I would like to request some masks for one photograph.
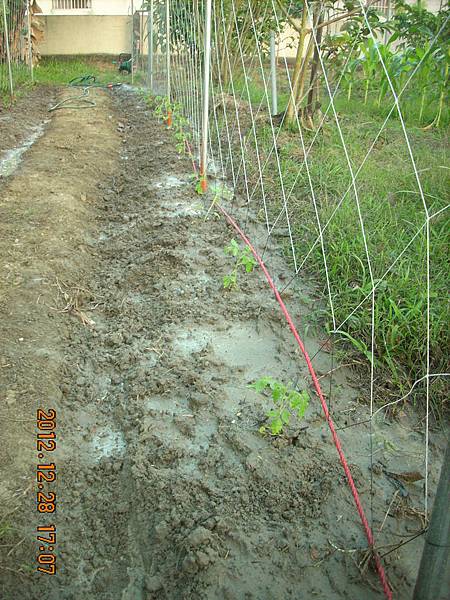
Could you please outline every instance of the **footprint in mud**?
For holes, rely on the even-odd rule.
[[[120,431],[115,431],[108,427],[104,427],[97,430],[90,443],[92,449],[92,453],[96,460],[98,461],[105,457],[120,456],[124,454],[126,447],[126,443],[123,435]]]

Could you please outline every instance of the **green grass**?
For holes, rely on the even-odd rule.
[[[12,73],[15,99],[21,96],[31,85],[30,74],[29,68],[23,64],[12,64]],[[0,107],[3,106],[7,107],[11,105],[11,101],[9,77],[9,71],[6,64],[0,64]]]
[[[374,149],[358,177],[358,197],[364,222],[369,258],[375,283],[379,282],[375,297],[375,339],[377,364],[386,367],[395,386],[408,387],[426,363],[426,229],[421,229],[425,222],[425,213],[403,136],[395,124],[389,127],[379,147]],[[363,306],[354,313],[343,328],[352,343],[366,355],[371,345],[371,279],[355,197],[352,189],[336,213],[324,235],[324,240],[336,321],[340,324],[369,295]],[[445,372],[446,350],[449,346],[447,323],[447,251],[450,241],[448,221],[444,212],[431,222],[431,342],[432,372]],[[351,182],[336,129],[329,125],[326,130],[330,137],[321,140],[315,149],[312,163],[312,181],[319,181],[320,219],[326,224]],[[446,171],[439,168],[446,163],[445,146],[439,135],[416,132],[412,139],[418,169],[429,169],[420,175],[430,214],[437,212],[447,204]],[[352,119],[342,119],[343,131],[353,164],[359,165],[377,131],[377,123],[371,123],[359,130],[352,125]],[[318,233],[316,225],[302,226],[297,241],[299,256],[305,255]],[[309,270],[324,280],[324,260],[319,244],[311,255]],[[303,174],[296,187],[296,198],[308,196],[309,186]],[[384,279],[380,280],[416,234],[416,238]]]
[[[113,63],[113,57],[63,57],[59,58],[51,57],[43,57],[34,70],[35,84],[59,86],[66,85],[73,79],[85,75],[95,75],[99,83],[131,83],[131,76],[127,74],[118,72],[118,65]],[[16,100],[25,93],[31,86],[30,72],[26,65],[14,65],[13,69],[14,95]],[[11,103],[8,74],[6,65],[0,65],[0,103],[8,107]],[[140,74],[136,74],[135,82],[138,86],[143,80]]]
[[[345,113],[350,113],[363,118],[371,117],[382,122],[388,115],[391,121],[399,120],[398,110],[391,111],[394,101],[391,93],[389,93],[382,99],[380,104],[378,104],[378,92],[374,89],[369,91],[367,103],[364,105],[363,96],[362,81],[360,86],[355,86],[350,101],[347,98],[347,93],[343,91],[337,95],[336,102],[336,106],[339,111],[341,110]],[[421,95],[421,90],[416,88],[409,89],[401,95],[400,100],[402,115],[405,123],[411,127],[422,127],[432,122],[438,111],[439,99],[439,95],[436,90],[428,92],[423,108],[423,113],[420,119]],[[450,121],[450,109],[447,105],[444,109],[441,118],[441,128],[449,127]]]
[[[426,373],[427,289],[427,256],[425,212],[400,121],[396,113],[392,115],[357,178],[357,192],[367,246],[367,254],[348,165],[335,121],[331,111],[322,130],[318,135],[309,158],[309,167],[322,226],[330,219],[349,186],[349,192],[327,227],[323,238],[336,324],[345,323],[340,330],[341,343],[364,358],[368,367],[371,357],[372,305],[372,282],[376,285],[374,318],[376,383],[393,393],[406,393],[414,382]],[[449,204],[450,169],[446,127],[425,131],[414,125],[418,110],[412,98],[407,98],[405,116],[408,134],[430,216]],[[431,270],[430,337],[431,373],[447,372],[447,352],[450,345],[448,322],[448,250],[450,243],[448,210],[430,221],[430,256]],[[299,170],[303,155],[298,133],[284,129],[277,138],[285,188],[294,191],[289,203],[298,264],[307,256],[319,234],[306,169]],[[378,107],[372,98],[365,106],[356,93],[349,103],[345,94],[337,96],[336,106],[352,169],[357,170],[378,133],[391,105],[387,102]],[[264,185],[272,220],[280,211],[282,194],[274,155],[265,170]],[[316,244],[303,268],[328,300],[324,258],[321,245]],[[266,121],[258,125],[258,142],[263,164],[273,145],[272,132]],[[249,161],[248,172],[251,188],[256,190],[255,201],[261,196],[256,161]],[[435,406],[441,406],[446,397],[442,380],[431,386]],[[251,100],[257,106],[264,91],[256,77],[251,82]],[[327,301],[322,322],[330,332],[333,328],[331,305]],[[429,105],[424,112],[423,123],[432,122],[437,106]],[[256,155],[253,136],[247,133],[248,157]],[[305,131],[306,147],[312,141],[313,133]],[[244,88],[239,74],[235,82],[240,91]],[[282,96],[280,106],[285,106],[286,97]],[[327,109],[323,98],[322,110]],[[372,269],[371,277],[367,255]]]
[[[238,74],[233,80],[235,91],[237,95],[245,101],[248,101],[250,96],[250,101],[253,105],[257,106],[261,105],[262,107],[267,108],[267,97],[262,80],[258,74],[256,74],[252,77],[247,79],[247,87],[246,85],[244,76],[242,74]],[[289,93],[280,88],[278,96],[278,104],[280,112],[286,109],[289,98]],[[268,88],[269,101],[271,102],[270,80],[266,80],[266,84]],[[284,89],[288,88],[287,84]]]
[[[365,233],[372,275],[371,278],[355,195],[351,188],[338,210],[337,205],[351,184],[349,170],[336,125],[331,112],[315,141],[308,161],[321,223],[325,224],[333,216],[323,238],[336,324],[345,323],[340,329],[340,339],[347,349],[356,351],[369,365],[371,342],[371,296],[372,278],[376,285],[375,304],[375,353],[377,384],[397,393],[408,391],[414,381],[424,375],[426,364],[426,306],[427,290],[425,213],[398,114],[394,113],[376,143],[357,180],[358,201],[365,226]],[[324,258],[320,244],[312,247],[319,234],[306,169],[299,170],[303,154],[298,133],[284,128],[277,141],[286,191],[294,190],[289,202],[298,264],[309,254],[303,269],[323,293],[325,309],[322,314],[322,325],[331,331],[333,324],[326,283]],[[408,134],[430,214],[436,213],[449,204],[448,108],[443,115],[440,129],[422,130],[419,126],[432,122],[436,112],[436,101],[427,104],[419,124],[420,97],[413,89],[403,104]],[[430,369],[432,373],[447,372],[446,352],[450,346],[448,327],[448,250],[450,239],[448,212],[444,211],[430,222],[431,299],[430,314]],[[353,169],[357,170],[380,129],[392,103],[387,97],[378,107],[376,90],[371,91],[367,104],[363,103],[361,90],[356,88],[349,103],[345,90],[337,95],[336,104],[340,123]],[[121,75],[110,59],[74,58],[65,59],[43,59],[35,71],[36,83],[48,85],[66,85],[72,78],[91,73],[102,82],[131,82],[130,75]],[[256,128],[262,164],[268,160],[264,178],[265,193],[272,221],[281,209],[282,192],[274,156],[268,157],[273,145],[272,132],[267,119],[267,102],[260,74],[256,71],[248,82],[250,100],[254,107],[261,105],[261,118]],[[242,97],[240,121],[247,140],[247,175],[257,201],[261,195],[257,163],[248,159],[256,155],[250,118],[244,106],[249,97],[242,73],[237,72],[233,80],[236,92]],[[279,111],[285,110],[289,96],[286,76],[279,75]],[[443,381],[432,382],[432,397],[438,405],[446,400]],[[312,140],[314,133],[304,132],[306,147]],[[145,76],[138,71],[135,80],[138,86]],[[322,94],[322,110],[326,109],[326,94]],[[5,82],[4,73],[0,73],[0,82]]]
[[[16,530],[14,526],[10,522],[4,521],[0,521],[0,545],[6,546],[13,543],[15,538]]]
[[[104,59],[75,57],[62,59],[53,57],[44,57],[35,70],[35,79],[36,83],[50,85],[67,85],[71,79],[85,75],[93,75],[97,77],[99,81],[104,83],[131,82],[131,76],[119,73],[117,65],[113,64],[113,60]]]

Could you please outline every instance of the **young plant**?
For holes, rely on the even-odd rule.
[[[347,100],[350,101],[351,99],[353,87],[356,79],[356,72],[360,65],[361,61],[359,57],[349,60],[346,68],[343,73],[343,78],[344,84],[347,88]]]
[[[380,44],[371,39],[368,39],[360,44],[360,50],[362,53],[362,57],[360,62],[364,75],[364,104],[367,104],[370,86],[373,85],[379,65],[379,59],[377,51],[377,46]]]
[[[168,115],[171,110],[171,106],[169,101],[167,97],[163,96],[157,96],[154,100],[155,105],[154,110],[154,114],[156,118],[166,121],[168,117]]]
[[[260,394],[268,389],[271,391],[271,395],[274,407],[266,413],[267,420],[267,424],[262,425],[259,430],[262,434],[270,433],[273,436],[278,436],[282,434],[285,426],[289,424],[291,417],[295,416],[297,419],[302,420],[309,403],[309,394],[305,391],[298,392],[271,377],[263,377],[249,386]]]
[[[202,176],[197,177],[196,182],[195,190],[198,195],[204,195],[206,191],[206,186],[207,186],[205,177],[201,175]]]
[[[229,274],[224,276],[223,281],[223,288],[231,290],[237,288],[238,273],[241,267],[248,273],[251,273],[255,267],[257,263],[255,259],[251,253],[250,249],[247,245],[242,249],[236,241],[233,238],[230,243],[224,250],[225,254],[233,256],[235,259],[235,264],[233,269]]]
[[[234,195],[234,191],[226,187],[226,185],[223,181],[219,184],[213,182],[209,187],[209,190],[213,197],[212,201],[205,216],[205,221],[207,220],[211,212],[217,203],[222,199],[231,200]]]

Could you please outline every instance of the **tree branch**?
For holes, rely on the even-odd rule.
[[[332,18],[320,24],[316,29],[320,29],[329,25],[354,16],[361,12],[362,10],[367,11],[372,5],[379,0],[371,0],[363,7],[359,7],[353,10]],[[296,31],[301,35],[302,31],[295,21],[289,14],[287,8],[283,5],[282,0],[277,0],[277,4],[287,20],[294,29]],[[312,32],[311,28],[306,29],[306,35]]]
[[[293,18],[290,16],[288,11],[284,5],[282,4],[282,0],[276,0],[278,6],[284,15],[287,20],[293,28],[295,30],[300,34],[302,33],[302,32],[301,28],[297,25]]]
[[[379,0],[372,0],[369,2],[364,7],[360,7],[341,15],[332,18],[320,24],[316,28],[316,30],[320,29],[329,25],[340,21],[344,19],[349,18],[356,15],[362,11],[362,10],[367,11],[372,5]],[[309,28],[306,33],[311,33],[313,29]]]

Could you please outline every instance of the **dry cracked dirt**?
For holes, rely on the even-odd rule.
[[[310,389],[306,367],[259,268],[240,280],[238,291],[226,292],[221,281],[233,265],[223,249],[235,235],[215,210],[205,219],[208,200],[195,195],[188,159],[176,155],[171,132],[155,119],[141,95],[132,91],[94,92],[97,107],[85,111],[61,110],[48,117],[47,106],[68,92],[39,87],[10,113],[1,114],[3,176],[0,180],[1,275],[0,284],[0,412],[2,427],[0,454],[0,599],[5,600],[268,600],[335,599],[370,600],[383,596],[372,566],[364,567],[366,541],[319,403],[313,392],[305,420],[291,423],[286,436],[276,441],[258,433],[270,401],[247,386],[267,374],[301,389]],[[423,435],[411,427],[415,416],[404,411],[405,422],[393,422],[375,432],[376,460],[371,503],[368,426],[344,427],[368,416],[359,374],[343,366],[333,372],[333,412],[365,507],[372,505],[377,543],[383,549],[421,529],[421,482],[410,485],[402,504],[382,522],[396,489],[380,465],[392,471],[407,470],[422,451]],[[36,408],[56,410],[57,450],[43,460],[56,463],[56,514],[40,514],[36,509]],[[324,337],[304,325],[319,301],[312,285],[298,280],[284,296],[314,358],[324,389],[328,391],[332,363],[329,351],[318,352]],[[385,556],[386,570],[397,600],[410,598],[422,545],[421,537]],[[36,572],[38,549],[35,528],[52,523],[57,530],[55,576]],[[289,271],[274,239],[264,255],[277,281],[286,281]],[[265,232],[251,213],[235,208],[235,216],[245,222],[254,242],[263,244]],[[431,456],[439,465],[442,440],[431,445]],[[438,468],[430,474],[432,492],[437,482]]]

